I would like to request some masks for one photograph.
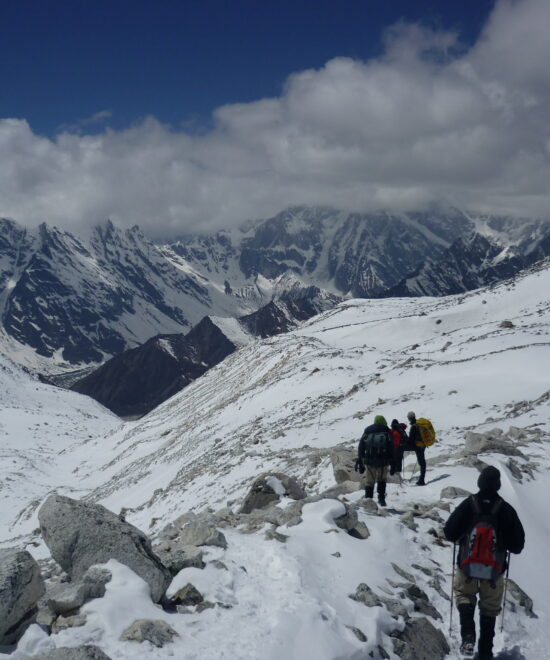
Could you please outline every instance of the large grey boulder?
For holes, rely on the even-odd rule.
[[[394,641],[394,652],[403,660],[443,660],[450,652],[450,648],[443,633],[424,617],[410,619],[407,623],[404,630],[396,635]]]
[[[256,509],[261,509],[279,501],[281,497],[285,496],[295,500],[301,500],[306,497],[306,493],[294,478],[277,472],[263,474],[256,478],[244,500],[239,513],[250,513]]]
[[[33,660],[112,660],[99,647],[90,645],[89,645],[70,648],[68,647],[61,647],[37,656],[32,656]]]
[[[496,437],[491,433],[479,433],[468,431],[465,435],[465,442],[464,451],[466,455],[472,455],[477,456],[482,453],[498,453],[509,456],[515,456],[522,457],[523,453],[518,449],[512,441],[502,436]]]
[[[30,624],[34,622],[34,616],[36,612],[36,604],[45,591],[45,585],[38,564],[27,551],[14,548],[0,549],[0,645],[7,645],[15,643]]]
[[[202,569],[206,566],[203,560],[203,550],[194,546],[184,546],[167,549],[160,548],[156,550],[162,562],[174,576],[185,568],[192,567]]]
[[[334,476],[336,483],[341,483],[345,481],[352,481],[357,483],[361,482],[361,477],[360,473],[355,471],[354,467],[357,456],[356,450],[352,449],[335,449],[331,452],[330,456],[332,464]]]
[[[162,597],[171,580],[171,574],[153,551],[149,540],[143,532],[126,522],[101,505],[88,503],[57,494],[51,494],[39,510],[38,517],[43,537],[53,557],[74,581],[81,579],[90,567],[114,559],[127,566],[146,581],[150,587],[153,601],[158,602]]]
[[[471,492],[466,490],[459,487],[449,486],[442,489],[440,495],[440,499],[454,499],[459,497],[464,498],[471,496]]]
[[[177,541],[177,547],[196,546],[196,547],[205,546],[215,546],[227,549],[227,542],[224,534],[212,525],[196,520],[191,520],[184,525],[180,531]]]

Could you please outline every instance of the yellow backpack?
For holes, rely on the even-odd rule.
[[[423,447],[432,446],[436,441],[436,436],[435,431],[432,424],[430,420],[426,418],[420,418],[416,420],[419,431],[422,440],[416,442],[416,446],[425,446]]]

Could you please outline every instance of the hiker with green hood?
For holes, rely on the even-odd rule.
[[[359,442],[358,451],[358,457],[355,464],[355,470],[365,475],[365,498],[372,498],[374,493],[374,486],[377,482],[378,503],[382,506],[386,506],[385,496],[387,475],[393,456],[393,439],[385,418],[381,414],[374,417],[374,423],[366,428]]]

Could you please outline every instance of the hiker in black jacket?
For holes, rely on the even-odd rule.
[[[365,498],[372,498],[374,493],[374,486],[377,482],[378,501],[381,506],[386,506],[385,494],[388,470],[393,458],[393,439],[385,418],[381,415],[376,415],[374,423],[365,429],[358,446],[358,457],[355,464],[355,469],[365,474]]]
[[[475,523],[485,519],[491,521],[494,525],[499,550],[519,554],[524,546],[525,538],[524,529],[514,508],[500,497],[497,492],[501,486],[499,469],[490,466],[481,471],[478,481],[479,492],[463,501],[450,516],[444,528],[445,537],[454,544],[469,534]],[[482,579],[468,578],[459,566],[463,559],[461,548],[458,558],[458,565],[455,576],[454,587],[460,619],[462,643],[461,651],[473,654],[476,635],[474,617],[477,595],[479,595],[480,615],[480,633],[478,645],[479,660],[489,660],[493,658],[492,650],[496,619],[501,609],[504,587],[504,574],[506,566],[504,561],[496,579]]]
[[[420,467],[420,476],[416,483],[419,486],[424,486],[425,484],[426,465],[425,452],[426,447],[424,446],[421,434],[417,424],[416,416],[415,412],[411,411],[407,415],[410,424],[409,435],[409,442],[408,447],[415,452],[419,467]]]

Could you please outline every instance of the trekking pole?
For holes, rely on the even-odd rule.
[[[508,550],[507,557],[507,566],[505,579],[504,594],[502,612],[501,622],[501,626],[500,631],[503,632],[504,620],[504,615],[505,611],[508,583],[510,563],[510,553]]]
[[[453,545],[453,549],[452,572],[451,592],[450,603],[450,615],[449,632],[451,635],[452,625],[453,604],[454,588],[455,567],[456,555],[456,541]]]

